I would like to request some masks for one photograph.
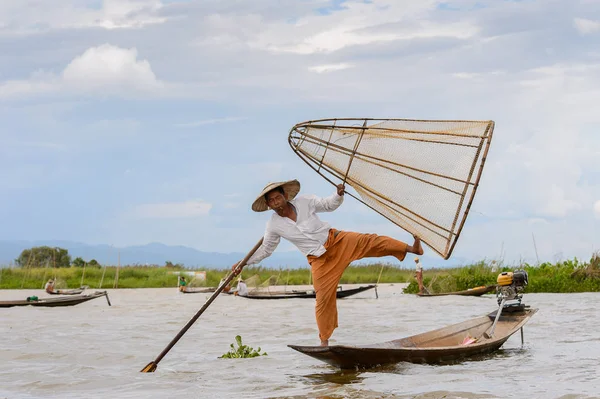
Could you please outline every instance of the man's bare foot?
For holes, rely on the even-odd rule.
[[[327,340],[322,340],[320,346],[326,346],[324,347],[328,346],[329,341]]]
[[[413,238],[414,238],[414,242],[412,246],[413,252],[414,253],[418,255],[423,255],[424,251],[422,247],[420,238],[418,236],[414,235]]]

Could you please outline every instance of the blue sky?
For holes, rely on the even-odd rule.
[[[453,256],[475,259],[503,257],[507,262],[536,261],[532,234],[541,260],[588,256],[600,246],[600,112],[600,3],[592,0],[486,1],[268,1],[63,0],[56,2],[3,0],[0,7],[0,240],[58,239],[121,246],[159,242],[217,252],[246,252],[262,234],[267,215],[252,213],[250,203],[267,182],[299,178],[304,192],[329,196],[333,188],[305,165],[288,147],[287,134],[295,123],[316,118],[351,117],[495,120],[496,128],[487,165],[471,213]],[[380,233],[408,240],[408,234],[349,198],[339,210],[323,217],[340,229]],[[280,251],[293,250],[291,244],[281,243]]]

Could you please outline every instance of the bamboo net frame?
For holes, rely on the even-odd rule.
[[[356,193],[346,192],[351,196],[413,235],[417,235],[433,250],[445,259],[450,257],[463,228],[479,184],[495,125],[494,121],[383,119],[361,118],[343,118],[314,120],[296,124],[290,131],[288,141],[294,152],[315,171],[333,185],[344,183],[353,188]]]

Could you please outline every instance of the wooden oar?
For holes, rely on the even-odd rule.
[[[239,262],[234,270],[232,270],[225,280],[217,289],[201,308],[172,340],[163,351],[159,354],[157,358],[144,367],[141,371],[145,373],[150,372],[154,372],[157,368],[158,364],[162,359],[179,340],[210,305],[223,290],[225,286],[227,286],[236,275],[240,273],[243,268],[252,255],[256,252],[263,242],[263,238],[261,238],[251,251]]]

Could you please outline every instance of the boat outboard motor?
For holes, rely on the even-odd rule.
[[[526,307],[525,305],[521,303],[523,292],[528,283],[528,276],[526,271],[522,270],[517,270],[513,272],[504,272],[499,274],[497,278],[497,291],[496,293],[499,307],[494,316],[494,321],[489,331],[483,332],[483,337],[487,339],[493,338],[495,327],[502,313],[511,313],[523,311]],[[521,338],[523,343],[523,330],[521,327]]]
[[[524,270],[517,270],[513,272],[504,272],[498,275],[497,280],[497,298],[499,306],[504,301],[504,308],[513,307],[520,309],[525,308],[521,303],[522,297],[522,293],[528,284],[528,273]]]
[[[496,298],[498,298],[498,309],[494,314],[494,321],[490,330],[483,333],[484,338],[489,339],[494,337],[494,330],[502,313],[510,313],[521,312],[528,307],[521,303],[521,299],[523,299],[523,292],[529,281],[526,270],[516,270],[513,272],[503,272],[498,275],[496,290]],[[521,343],[523,343],[523,329],[521,326]]]

